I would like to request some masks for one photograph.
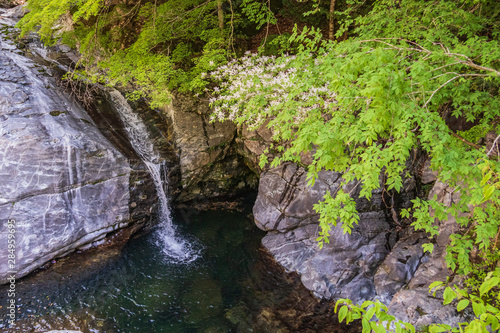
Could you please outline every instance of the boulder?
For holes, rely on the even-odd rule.
[[[0,38],[0,251],[6,255],[10,231],[15,229],[15,248],[10,248],[15,261],[0,260],[0,282],[5,283],[9,274],[15,274],[16,278],[22,277],[52,259],[64,255],[102,239],[109,233],[126,226],[131,222],[130,188],[138,185],[129,183],[131,170],[128,159],[103,136],[83,109],[57,87],[52,77],[41,67],[19,54],[13,43]]]
[[[426,233],[414,231],[413,227],[404,225],[395,212],[410,206],[416,191],[414,178],[405,179],[402,192],[396,200],[390,202],[381,189],[373,191],[371,201],[357,197],[361,188],[353,189],[353,184],[346,184],[346,191],[352,190],[360,217],[359,225],[354,226],[351,234],[344,234],[339,224],[330,231],[330,242],[319,248],[317,244],[319,217],[313,208],[314,204],[322,200],[327,190],[334,194],[342,182],[341,174],[329,171],[320,171],[313,186],[308,186],[306,170],[292,163],[286,163],[278,167],[265,171],[261,175],[258,195],[253,211],[256,225],[269,233],[262,240],[263,245],[286,270],[298,273],[304,286],[313,292],[318,297],[330,299],[349,298],[358,303],[377,299],[389,306],[389,312],[399,319],[421,327],[434,323],[456,324],[461,319],[452,305],[443,306],[442,294],[433,297],[428,291],[429,284],[437,280],[445,280],[450,274],[444,259],[445,251],[451,234],[458,231],[455,218],[451,217],[439,225],[439,234],[433,242],[435,246],[432,254],[423,253],[422,245],[431,241]],[[435,183],[428,196],[448,205],[457,201],[460,194],[435,178],[427,162],[426,181]]]
[[[327,298],[350,298],[357,302],[374,298],[377,294],[374,278],[377,269],[395,244],[397,239],[393,220],[384,203],[382,189],[374,191],[371,201],[357,198],[357,208],[360,213],[360,223],[354,226],[351,235],[343,233],[340,223],[331,230],[330,242],[319,248],[317,242],[319,225],[318,220],[319,216],[313,209],[314,204],[322,200],[327,191],[334,193],[342,183],[341,174],[329,171],[320,171],[313,186],[308,186],[306,170],[292,163],[286,163],[261,174],[258,196],[253,211],[255,221],[258,227],[268,232],[262,242],[278,262],[288,270],[299,273],[303,284],[317,296]],[[354,192],[354,197],[358,197],[360,188],[348,183],[345,190]],[[409,194],[412,190],[410,184],[405,184]]]
[[[439,223],[438,235],[434,241],[434,249],[432,254],[426,254],[411,279],[407,282],[407,286],[396,293],[389,305],[389,312],[394,315],[399,319],[410,322],[416,326],[421,327],[427,326],[432,323],[441,323],[452,325],[464,320],[458,313],[454,305],[443,306],[442,292],[434,296],[429,293],[429,285],[435,281],[445,281],[452,272],[448,269],[445,261],[446,247],[449,244],[450,234],[458,232],[459,226],[456,222],[456,217],[449,216],[448,219]],[[429,199],[434,198],[448,206],[458,201],[460,195],[459,191],[454,191],[444,183],[437,180],[429,194]]]
[[[391,301],[395,293],[399,291],[410,282],[419,266],[428,261],[428,256],[424,255],[422,245],[428,242],[427,235],[422,232],[412,232],[411,227],[405,230],[405,235],[401,237],[378,268],[374,278],[375,287],[378,298],[384,303],[388,305]]]

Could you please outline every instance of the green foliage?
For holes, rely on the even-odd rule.
[[[38,33],[43,41],[47,43],[55,43],[52,39],[54,31],[57,30],[56,25],[59,19],[71,9],[72,2],[68,0],[57,1],[49,0],[42,0],[38,1],[29,1],[27,7],[30,11],[20,20],[19,24],[22,29],[22,34],[25,34],[38,28]]]
[[[247,16],[249,20],[257,25],[257,29],[260,29],[263,25],[268,24],[276,24],[277,20],[274,14],[270,8],[270,1],[264,3],[260,1],[252,0],[243,0],[242,7],[242,12]]]
[[[347,299],[339,299],[336,303],[334,310],[338,314],[338,318],[341,323],[345,320],[347,324],[357,319],[361,319],[362,327],[362,333],[368,333],[373,332],[377,333],[394,332],[398,333],[409,332],[415,333],[415,329],[413,325],[398,320],[393,316],[388,314],[388,308],[379,301],[364,301],[361,305],[353,304],[351,300]]]
[[[328,243],[329,240],[328,236],[332,225],[336,226],[338,221],[342,221],[342,228],[345,232],[350,234],[353,226],[359,222],[359,217],[356,213],[356,202],[352,199],[350,195],[342,190],[340,190],[333,198],[329,192],[325,195],[324,200],[314,205],[314,209],[320,214],[319,224],[321,229],[319,232],[319,236],[317,240],[319,242],[319,246],[322,247],[324,242]]]
[[[500,267],[493,271],[489,272],[480,285],[478,289],[466,290],[453,285],[453,287],[447,286],[444,291],[443,296],[444,300],[444,304],[449,304],[456,300],[456,307],[459,312],[471,307],[475,317],[471,322],[461,323],[456,328],[452,328],[446,325],[440,325],[440,327],[446,326],[446,330],[442,330],[441,332],[485,332],[498,331],[500,328],[500,311],[498,301],[500,298]],[[437,281],[430,285],[429,289],[435,295],[437,290],[444,287],[444,283]],[[431,332],[439,332],[431,327]]]
[[[84,65],[86,69],[73,76],[96,82],[133,87],[130,98],[147,97],[155,108],[169,102],[173,89],[185,92],[201,93],[208,84],[205,73],[227,62],[228,58],[234,55],[232,45],[236,33],[252,22],[259,27],[264,24],[277,22],[268,5],[255,0],[247,0],[235,3],[223,1],[222,16],[225,25],[222,31],[219,22],[217,0],[174,0],[150,1],[109,5],[101,0],[79,0],[75,1],[43,0],[29,0],[30,13],[19,22],[23,34],[36,29],[45,43],[52,44],[59,40],[73,47],[78,47],[83,56],[80,65]],[[65,20],[66,28],[60,25]]]
[[[445,324],[433,324],[428,327],[428,331],[432,333],[443,332],[480,333],[494,332],[500,330],[500,310],[497,303],[500,298],[500,267],[494,271],[490,272],[476,292],[469,292],[456,286],[452,287],[446,286],[442,281],[436,281],[430,285],[429,290],[436,298],[436,292],[441,288],[445,287],[443,294],[443,304],[446,305],[456,301],[456,305],[457,311],[461,312],[471,307],[474,314],[474,319],[468,322],[459,323],[457,327],[453,327]],[[415,328],[411,324],[400,321],[396,321],[395,317],[387,314],[388,308],[379,302],[367,301],[360,305],[354,304],[349,300],[341,299],[336,302],[335,312],[338,313],[339,323],[345,319],[347,324],[355,319],[362,319],[363,333],[377,332],[415,332]],[[341,305],[340,310],[337,309]]]
[[[212,73],[213,79],[225,82],[212,101],[217,119],[233,119],[257,129],[267,119],[277,142],[286,142],[288,148],[270,164],[274,166],[286,160],[299,162],[302,152],[311,152],[314,161],[309,167],[309,175],[313,182],[317,172],[324,169],[343,172],[344,186],[354,182],[362,183],[360,196],[369,199],[373,190],[379,188],[382,173],[387,190],[401,191],[405,176],[406,163],[413,148],[421,149],[432,157],[432,168],[440,171],[440,179],[448,183],[452,189],[468,188],[460,193],[460,200],[448,207],[436,200],[415,199],[411,210],[406,212],[416,229],[424,230],[435,236],[439,230],[434,219],[445,220],[450,216],[456,216],[463,227],[469,226],[471,230],[467,235],[454,235],[447,259],[451,268],[463,274],[472,271],[468,256],[474,246],[485,252],[491,252],[491,239],[495,237],[499,227],[497,177],[498,162],[489,158],[485,149],[465,144],[449,129],[444,117],[444,108],[453,115],[478,124],[483,132],[493,130],[492,122],[500,116],[500,101],[498,90],[500,83],[499,67],[500,49],[498,41],[490,36],[498,36],[497,16],[488,17],[499,5],[488,2],[459,7],[452,1],[438,1],[430,7],[417,0],[405,0],[395,9],[390,2],[378,1],[370,13],[357,19],[359,37],[338,43],[325,44],[317,30],[307,28],[290,36],[290,43],[298,43],[297,55],[277,58],[243,58]],[[334,197],[329,195],[316,208],[321,214],[320,240],[328,242],[329,224],[336,224],[340,218],[346,233],[355,221],[352,199],[341,190]],[[471,10],[481,5],[483,11]]]

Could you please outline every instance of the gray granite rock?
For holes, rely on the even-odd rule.
[[[253,213],[258,227],[269,232],[263,239],[263,244],[272,254],[278,262],[288,270],[298,272],[301,276],[302,283],[320,297],[332,298],[347,297],[357,301],[373,298],[376,294],[373,278],[377,268],[387,255],[396,240],[382,201],[382,191],[374,191],[372,201],[358,199],[357,208],[361,212],[359,224],[354,227],[351,234],[344,234],[340,226],[332,228],[330,242],[321,249],[317,246],[318,228],[318,214],[313,210],[313,205],[322,199],[327,191],[334,193],[342,181],[341,175],[335,172],[325,171],[320,172],[314,186],[309,187],[305,170],[292,163],[288,163],[261,174],[258,197],[254,206]],[[359,187],[355,192],[359,194]]]
[[[431,159],[427,159],[424,164],[423,166],[421,179],[421,183],[424,184],[428,184],[433,182],[436,181],[438,176],[438,172],[433,170],[430,168],[431,164]]]
[[[176,199],[177,202],[200,201],[231,196],[257,186],[257,175],[245,165],[243,157],[239,155],[235,145],[236,133],[236,125],[230,122],[210,122],[209,118],[211,111],[206,101],[177,93],[165,112],[172,121],[175,146],[178,152],[181,177],[180,183],[181,189]]]
[[[389,305],[389,312],[394,315],[399,319],[410,322],[419,327],[427,326],[431,323],[443,323],[452,325],[464,319],[458,314],[454,305],[443,306],[442,294],[431,295],[428,288],[431,283],[435,281],[445,281],[452,272],[447,268],[445,260],[446,247],[449,243],[450,235],[458,231],[458,225],[455,217],[449,215],[449,218],[438,225],[439,234],[434,241],[434,249],[432,253],[425,256],[416,270],[411,280],[407,283],[406,288],[399,291],[395,294]],[[453,202],[458,202],[460,194],[459,191],[454,191],[438,179],[429,194],[429,198],[434,198],[448,206]]]
[[[420,265],[428,260],[423,251],[422,245],[428,241],[426,234],[422,232],[414,232],[407,228],[406,235],[400,238],[389,254],[378,268],[374,278],[375,288],[379,299],[385,304],[389,304],[394,294],[408,284],[414,276],[415,272]]]
[[[104,138],[86,113],[67,96],[57,88],[53,79],[36,64],[20,55],[10,41],[0,38],[0,252],[0,283],[5,281],[12,271],[18,279],[51,260],[104,238],[108,233],[125,226],[130,222],[129,201],[129,184],[130,168],[127,158]],[[15,265],[11,266],[7,260],[8,220],[15,226]]]
[[[312,206],[322,199],[327,190],[334,194],[342,180],[340,173],[321,171],[313,187],[307,186],[306,171],[291,162],[261,173],[258,196],[253,211],[255,222],[259,228],[268,232],[262,242],[278,262],[289,271],[297,272],[301,277],[302,284],[320,298],[349,298],[356,302],[378,299],[389,306],[389,311],[399,319],[412,323],[420,327],[433,323],[453,324],[460,320],[453,306],[443,306],[439,293],[436,298],[428,293],[428,287],[431,282],[445,279],[450,273],[446,267],[444,257],[450,234],[457,231],[455,219],[451,217],[439,226],[440,233],[435,241],[435,248],[432,254],[424,254],[422,244],[430,241],[424,232],[415,232],[411,226],[405,228],[393,208],[406,208],[415,194],[413,179],[406,180],[399,198],[399,207],[387,207],[388,197],[384,199],[382,190],[374,191],[370,201],[357,198],[360,188],[353,192],[360,218],[359,224],[354,227],[351,235],[344,234],[339,225],[331,230],[330,242],[320,249],[317,244],[318,228],[318,216]],[[454,192],[438,180],[428,195],[447,205],[457,200],[460,192]],[[435,181],[430,174],[429,181]],[[346,188],[352,188],[352,184],[348,184]]]

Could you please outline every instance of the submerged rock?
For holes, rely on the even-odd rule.
[[[10,249],[16,261],[0,260],[0,282],[6,282],[9,275],[14,273],[18,279],[49,261],[104,238],[108,233],[126,226],[132,221],[131,216],[129,184],[131,169],[127,158],[105,139],[86,112],[57,87],[52,77],[41,67],[24,57],[18,54],[14,44],[0,38],[0,250],[7,255],[9,230],[15,230],[15,249]]]
[[[187,292],[183,294],[181,303],[185,312],[185,321],[191,323],[198,323],[206,319],[218,316],[223,311],[223,302],[221,288],[216,281],[208,277],[197,281],[192,285],[190,287]]]

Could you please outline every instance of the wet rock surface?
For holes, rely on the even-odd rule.
[[[0,224],[0,250],[7,254],[8,221],[14,221],[16,241],[16,261],[14,266],[8,266],[8,260],[0,261],[0,282],[5,282],[9,271],[15,271],[18,278],[25,275],[53,258],[61,256],[104,238],[108,233],[128,225],[132,221],[130,205],[131,201],[129,185],[131,170],[129,159],[104,138],[92,120],[79,105],[57,87],[54,79],[45,68],[22,56],[14,43],[3,37],[4,29],[0,37]]]
[[[429,285],[435,281],[444,281],[453,273],[447,268],[445,260],[446,247],[449,243],[451,234],[458,232],[458,225],[456,222],[456,217],[450,216],[447,220],[439,224],[438,235],[434,241],[434,249],[432,254],[427,254],[421,262],[411,279],[407,284],[407,288],[399,290],[394,296],[389,306],[389,312],[402,320],[411,322],[420,327],[427,326],[432,323],[444,323],[449,325],[453,325],[460,321],[464,321],[457,312],[454,305],[443,306],[443,302],[442,291],[435,296],[429,293]],[[460,193],[451,189],[444,183],[438,180],[433,187],[429,194],[429,198],[435,198],[440,202],[448,206],[459,200]]]

